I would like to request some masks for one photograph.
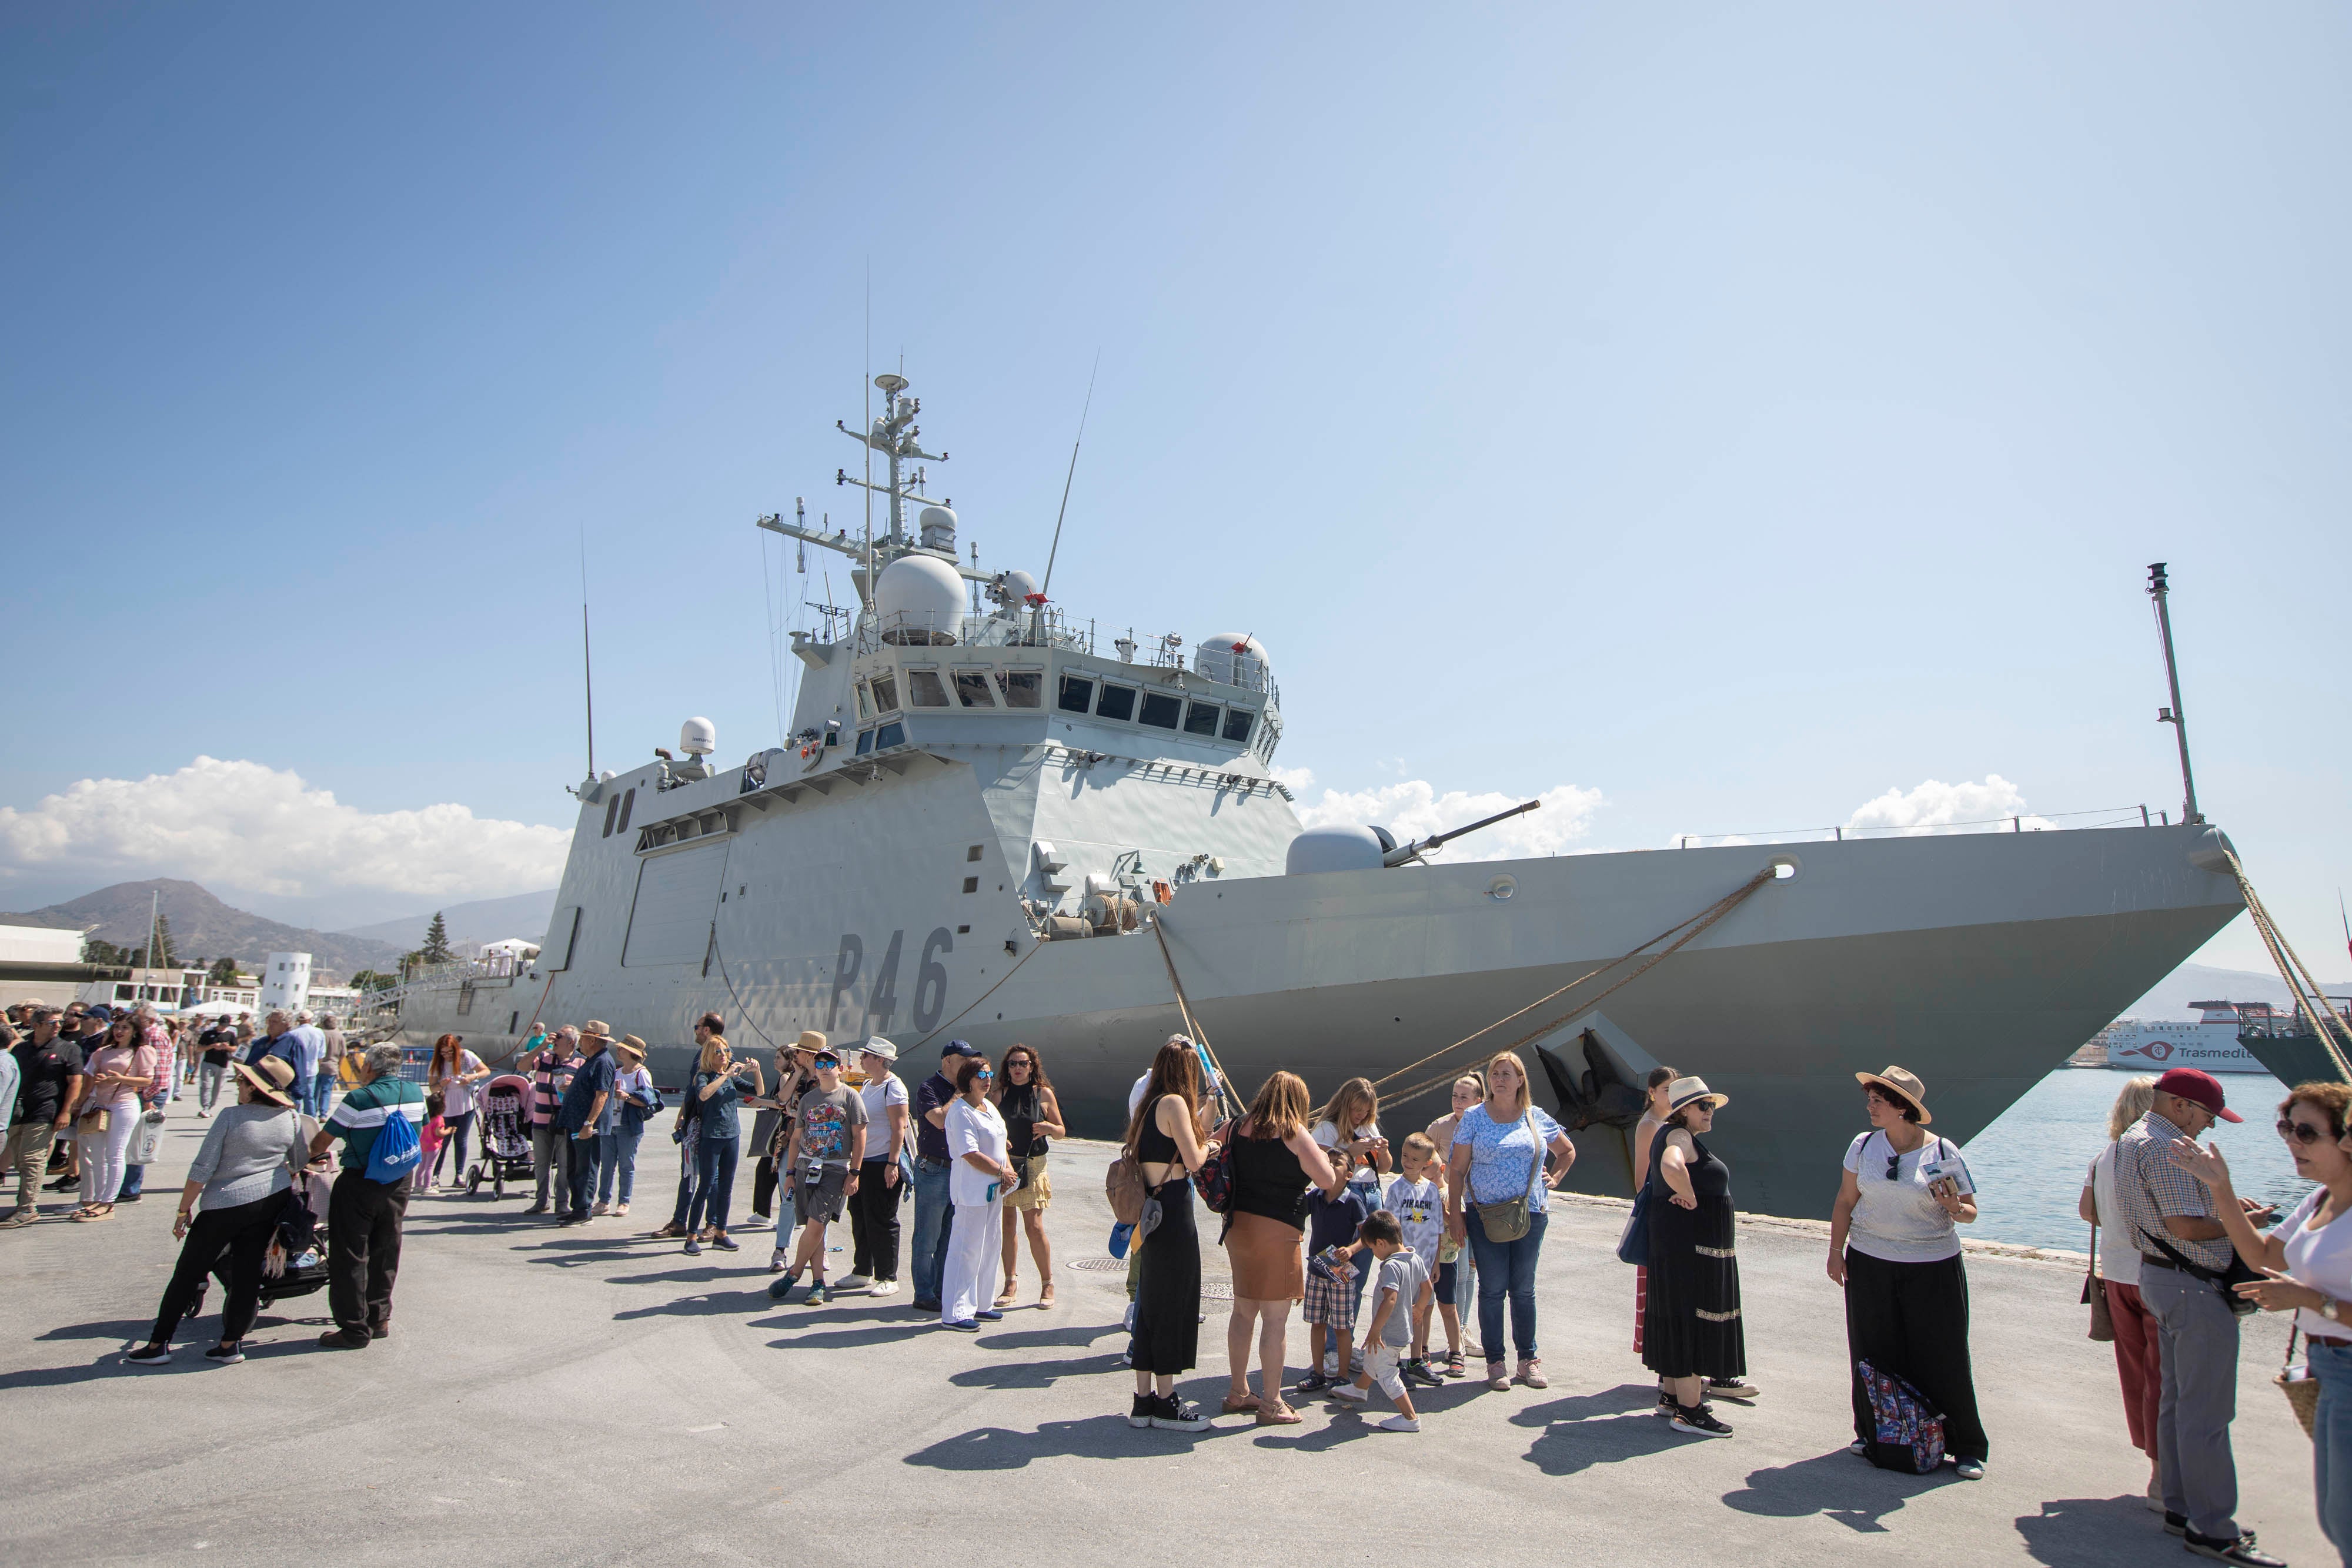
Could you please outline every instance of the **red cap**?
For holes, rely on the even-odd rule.
[[[2156,1092],[2173,1095],[2202,1105],[2221,1120],[2232,1123],[2242,1122],[2242,1115],[2226,1108],[2222,1086],[2213,1075],[2196,1069],[2179,1068],[2167,1071],[2155,1082]]]

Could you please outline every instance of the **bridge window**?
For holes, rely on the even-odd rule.
[[[873,747],[874,731],[870,729],[859,731],[855,753],[859,756],[869,755]]]
[[[862,719],[871,716],[867,684],[862,681],[856,684],[856,691],[858,716]]]
[[[1042,705],[1042,673],[1034,671],[1014,671],[997,674],[996,679],[1006,707],[1013,709],[1039,709]]]
[[[871,691],[876,712],[887,713],[899,706],[895,675],[877,675],[871,681]]]
[[[1150,692],[1143,695],[1140,722],[1147,726],[1171,730],[1177,729],[1183,703],[1176,695],[1161,692]]]
[[[1221,709],[1219,705],[1194,702],[1190,704],[1184,721],[1184,731],[1189,734],[1215,737]]]
[[[890,748],[904,744],[905,740],[904,726],[902,722],[894,721],[881,726],[875,735],[875,749],[878,750]]]
[[[1249,740],[1255,716],[1251,710],[1231,706],[1224,714],[1223,737],[1229,742],[1245,743]]]
[[[908,672],[911,706],[916,708],[945,708],[950,706],[943,685],[937,671],[925,669]]]
[[[953,676],[959,699],[964,707],[993,708],[996,705],[991,694],[987,671],[958,670]]]
[[[1088,713],[1092,706],[1095,685],[1093,681],[1077,675],[1066,674],[1061,677],[1057,701],[1058,708],[1064,712],[1081,715]]]
[[[1097,716],[1123,721],[1132,720],[1138,689],[1105,683],[1097,709]]]

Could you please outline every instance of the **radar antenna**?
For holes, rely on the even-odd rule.
[[[1098,347],[1090,375],[1079,427],[1066,479],[1066,487],[1059,509],[1046,570],[1039,591],[1041,597],[1049,593],[1059,541],[1087,418],[1090,410],[1091,395],[1098,371],[1100,350]]]

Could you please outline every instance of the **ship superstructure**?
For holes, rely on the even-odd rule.
[[[1864,1124],[1852,1072],[1899,1061],[1927,1079],[1940,1130],[1969,1137],[2202,943],[2242,905],[2210,827],[2182,825],[1603,853],[1449,863],[1373,826],[1304,829],[1271,768],[1283,729],[1271,653],[1255,633],[1108,638],[1066,616],[1027,575],[960,561],[953,508],[924,498],[917,402],[888,375],[882,413],[851,434],[886,462],[887,527],[854,536],[768,515],[761,528],[852,558],[856,606],[793,644],[804,667],[787,744],[717,768],[709,726],[689,722],[682,752],[582,783],[572,849],[548,936],[535,956],[430,975],[403,990],[400,1030],[414,1041],[453,1029],[487,1058],[510,1047],[531,1021],[598,1018],[650,1041],[658,1079],[683,1081],[694,1018],[719,1010],[740,1048],[818,1028],[839,1037],[888,1034],[917,1077],[950,1035],[994,1052],[1018,1040],[1041,1051],[1076,1131],[1116,1132],[1133,1078],[1189,1011],[1245,1092],[1277,1065],[1301,1071],[1318,1096],[1358,1072],[1376,1079],[1475,1032],[1748,890],[1698,936],[1583,1013],[1575,989],[1463,1047],[1436,1071],[1539,1030],[1551,1085],[1580,1128],[1576,1186],[1622,1190],[1626,1082],[1664,1061],[1734,1096],[1709,1143],[1733,1165],[1742,1206],[1792,1215],[1826,1210],[1845,1137]],[[1443,1112],[1443,1092],[1383,1110],[1393,1139]]]

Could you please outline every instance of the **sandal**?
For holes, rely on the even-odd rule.
[[[1303,1419],[1297,1411],[1285,1405],[1269,1408],[1262,1406],[1255,1411],[1255,1419],[1257,1426],[1265,1427],[1299,1424]]]
[[[1039,1308],[1051,1308],[1055,1303],[1055,1285],[1049,1281],[1044,1284],[1037,1304]]]
[[[114,1205],[109,1203],[86,1206],[69,1217],[74,1220],[86,1222],[100,1221],[110,1218]]]
[[[1245,1414],[1258,1412],[1265,1406],[1255,1394],[1245,1394],[1236,1396],[1229,1392],[1223,1396],[1222,1407],[1224,1414]]]
[[[1000,1311],[1016,1303],[1018,1297],[1017,1287],[1009,1283],[994,1300],[992,1305],[994,1309]]]
[[[1464,1376],[1465,1373],[1465,1364],[1464,1354],[1457,1349],[1447,1354],[1444,1358],[1444,1375],[1456,1378]]]

